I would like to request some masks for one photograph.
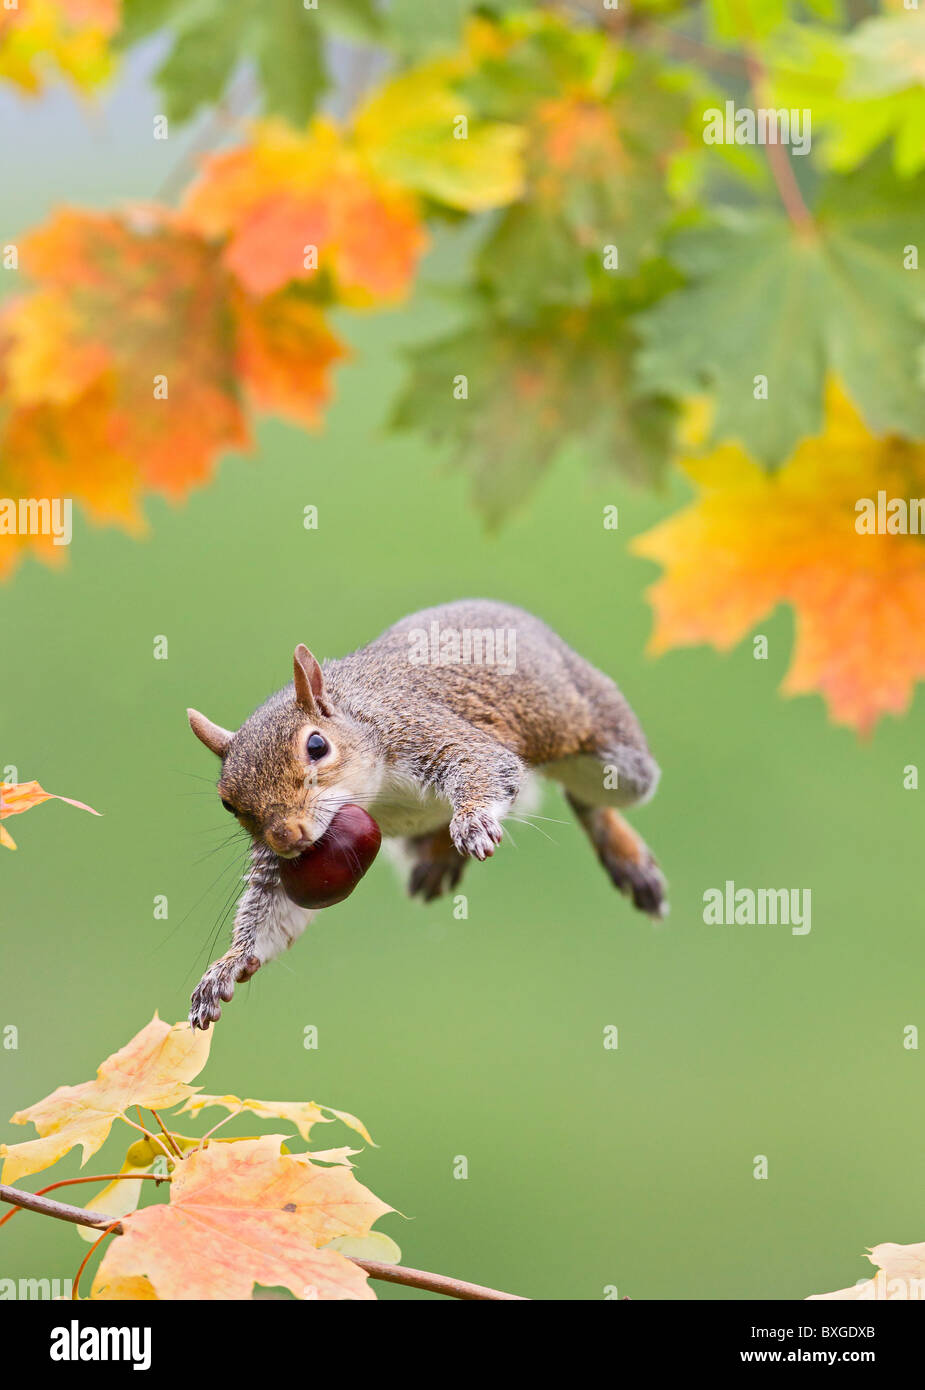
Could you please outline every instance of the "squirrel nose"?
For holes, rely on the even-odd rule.
[[[272,826],[265,833],[265,839],[272,850],[279,854],[283,854],[301,851],[311,846],[313,841],[308,833],[308,827],[304,821],[294,819],[290,819]]]

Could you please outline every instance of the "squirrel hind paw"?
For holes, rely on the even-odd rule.
[[[656,919],[661,919],[667,916],[670,910],[667,895],[667,883],[654,858],[648,854],[636,862],[621,856],[605,854],[601,854],[601,861],[616,888],[631,899],[635,908]]]
[[[452,858],[438,859],[423,859],[412,866],[408,881],[408,890],[409,896],[422,898],[426,902],[430,902],[442,896],[457,886],[461,878],[464,862],[454,850]]]

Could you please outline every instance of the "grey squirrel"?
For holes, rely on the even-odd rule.
[[[293,682],[269,698],[233,733],[191,709],[187,715],[195,735],[223,761],[217,789],[224,805],[254,837],[248,886],[238,904],[231,949],[209,968],[192,997],[191,1024],[206,1029],[241,982],[292,943],[313,915],[289,900],[279,884],[278,856],[295,856],[320,839],[339,806],[358,803],[377,821],[383,836],[401,839],[412,860],[408,891],[428,901],[457,886],[467,860],[488,858],[502,839],[502,824],[531,770],[558,783],[614,885],[641,910],[657,918],[667,913],[666,885],[653,855],[615,808],[649,800],[660,775],[636,716],[614,682],[586,661],[539,619],[518,608],[490,600],[462,600],[406,616],[365,647],[321,666],[302,644],[295,650]]]

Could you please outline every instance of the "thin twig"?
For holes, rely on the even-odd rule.
[[[804,200],[795,176],[790,158],[779,142],[768,140],[764,147],[767,159],[780,199],[791,222],[798,229],[805,232],[814,228],[813,218]],[[769,107],[768,76],[748,14],[738,6],[737,20],[742,21],[742,48],[753,101],[757,107]]]
[[[769,139],[764,147],[768,163],[782,203],[792,224],[805,231],[813,227],[813,218],[801,192],[794,173],[790,158],[782,145],[776,140]],[[757,107],[769,107],[770,95],[767,90],[767,74],[763,63],[756,51],[746,45],[744,53],[753,99]]]
[[[455,1279],[450,1277],[377,1261],[354,1259],[354,1263],[365,1270],[371,1278],[418,1288],[463,1300],[527,1301],[520,1296]],[[89,1210],[67,1205],[11,1186],[0,1184],[0,1201],[76,1224],[104,1230],[104,1234],[123,1234],[122,1222],[111,1222],[107,1215]]]
[[[377,1261],[354,1259],[355,1263],[365,1269],[371,1278],[418,1288],[463,1300],[482,1300],[527,1301],[523,1296],[504,1292],[441,1275]]]
[[[179,1148],[176,1144],[172,1134],[168,1131],[157,1111],[149,1107],[151,1113],[154,1117],[177,1158],[183,1160],[183,1155]]]
[[[74,1224],[99,1227],[109,1224],[109,1217],[100,1213],[93,1212],[6,1185],[0,1183],[0,1201]]]
[[[111,1173],[92,1176],[77,1177],[58,1181],[40,1189],[33,1195],[40,1196],[58,1188],[70,1185],[120,1180],[151,1180],[158,1184],[171,1181],[171,1177],[142,1173]],[[23,1208],[14,1207],[0,1219],[0,1227],[8,1222]]]

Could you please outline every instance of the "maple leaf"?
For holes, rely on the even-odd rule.
[[[462,39],[464,26],[472,10],[480,4],[480,0],[446,0],[443,4],[422,6],[418,0],[391,0],[388,17],[387,41],[403,55],[418,60],[434,51],[457,49]]]
[[[682,106],[676,93],[661,91],[651,72],[645,81],[638,71],[635,80],[606,102],[588,100],[582,96],[550,99],[537,106],[528,124],[528,182],[524,198],[506,212],[479,252],[478,270],[504,311],[528,314],[542,303],[590,303],[596,281],[613,278],[601,265],[605,246],[617,248],[620,276],[633,275],[644,258],[656,254],[659,235],[672,208],[662,174],[672,146],[685,138],[677,128]]]
[[[151,1163],[140,1167],[126,1161],[120,1171],[120,1177],[108,1183],[86,1200],[87,1207],[96,1213],[107,1215],[113,1220],[123,1217],[137,1208],[145,1182],[143,1175],[148,1173]],[[76,1230],[79,1237],[86,1242],[92,1244],[99,1239],[99,1230],[93,1227],[77,1226]],[[159,1153],[163,1158],[163,1149]]]
[[[112,392],[106,421],[113,449],[137,462],[142,483],[177,497],[209,476],[214,455],[221,448],[247,444],[248,437],[233,370],[233,334],[228,281],[213,248],[178,225],[170,212],[138,209],[121,216],[64,210],[23,241],[23,267],[42,283],[46,299],[60,309],[61,329],[44,355],[49,376],[30,374],[22,362],[35,362],[34,328],[15,305],[5,327],[11,338],[7,368],[13,402],[24,405],[60,400],[59,372],[66,383],[74,382],[71,354],[83,362],[91,352],[99,366],[105,366]],[[91,461],[79,456],[68,463],[76,479]],[[159,380],[166,386],[168,397],[154,393]]]
[[[557,454],[573,440],[580,441],[584,454],[603,472],[619,470],[635,480],[650,480],[666,469],[674,408],[665,398],[635,393],[630,377],[632,333],[607,309],[548,311],[528,326],[487,316],[450,337],[417,350],[412,356],[413,371],[391,417],[394,429],[418,428],[436,440],[450,442],[456,464],[471,476],[473,503],[491,527],[525,502]],[[460,375],[467,377],[467,399],[454,399],[454,383]]]
[[[281,1136],[272,1135],[199,1150],[176,1166],[170,1187],[170,1204],[151,1206],[123,1218],[123,1234],[108,1247],[93,1284],[93,1297],[104,1296],[109,1282],[144,1276],[160,1299],[249,1299],[255,1284],[288,1288],[296,1297],[373,1299],[365,1271],[334,1249],[319,1248],[341,1236],[367,1237],[375,1220],[392,1209],[378,1199],[345,1168],[318,1166],[305,1156],[281,1154]]]
[[[250,293],[264,296],[294,281],[326,283],[327,289],[342,303],[361,306],[400,299],[407,291],[426,240],[414,199],[401,188],[382,179],[329,122],[319,119],[299,133],[274,120],[255,124],[250,142],[205,160],[200,177],[189,189],[181,214],[184,225],[209,237],[225,237],[222,261]],[[312,264],[307,246],[317,250],[317,267]]]
[[[796,229],[778,214],[728,212],[721,225],[689,231],[677,240],[671,254],[691,282],[660,301],[636,320],[644,345],[639,361],[639,380],[647,388],[688,396],[711,388],[717,401],[713,440],[739,439],[751,454],[772,465],[787,457],[801,439],[821,429],[826,373],[832,371],[843,381],[871,429],[925,437],[925,396],[911,367],[921,347],[925,294],[917,276],[904,268],[903,255],[925,194],[925,176],[899,186],[880,160],[856,174],[832,180],[812,231]],[[756,398],[754,380],[759,374],[768,378],[768,400]]]
[[[56,799],[95,815],[101,814],[84,803],[69,798],[46,792],[37,781],[26,783],[0,783],[0,821],[16,814],[20,814],[50,799]],[[9,833],[0,824],[0,844],[10,849],[15,849],[16,845]]]
[[[461,88],[482,117],[515,121],[525,136],[523,193],[504,214],[482,248],[477,266],[504,309],[526,314],[542,303],[588,303],[595,281],[613,277],[601,267],[605,246],[618,248],[620,276],[632,275],[645,255],[652,255],[672,204],[665,176],[669,163],[688,142],[683,124],[690,104],[674,75],[667,76],[650,58],[621,49],[604,32],[573,29],[559,17],[545,13],[513,16],[499,26],[470,25],[468,48],[472,59]]]
[[[185,1022],[170,1026],[156,1015],[132,1040],[102,1063],[95,1079],[76,1086],[61,1086],[44,1099],[11,1117],[14,1124],[34,1123],[41,1138],[10,1145],[0,1144],[0,1155],[4,1156],[3,1182],[11,1182],[49,1166],[78,1144],[83,1150],[82,1164],[104,1144],[114,1120],[132,1104],[159,1109],[187,1099],[194,1092],[187,1083],[201,1071],[209,1054],[209,1035],[193,1032]]]
[[[313,429],[320,424],[322,409],[331,396],[330,368],[348,356],[347,350],[329,327],[319,307],[296,292],[281,291],[258,300],[240,292],[234,295],[236,330],[236,368],[252,402],[257,408]]]
[[[109,45],[120,23],[120,0],[29,0],[28,4],[4,5],[0,12],[0,76],[29,94],[37,94],[54,79],[64,78],[79,89],[92,89],[110,76],[113,66]]]
[[[504,122],[481,120],[458,82],[472,66],[464,55],[423,64],[391,80],[357,110],[350,127],[357,149],[381,176],[447,206],[472,213],[506,205],[521,194],[524,176],[521,154],[526,136],[519,126]],[[460,137],[460,120],[465,120],[465,136]]]
[[[264,1118],[283,1118],[293,1123],[303,1139],[308,1140],[313,1125],[338,1119],[357,1132],[370,1144],[374,1144],[370,1134],[361,1121],[349,1113],[311,1102],[280,1102],[249,1099],[241,1099],[233,1095],[222,1096],[198,1094],[189,1098],[183,1110],[197,1115],[203,1108],[222,1107],[232,1113],[250,1112]]]
[[[884,142],[892,141],[892,165],[899,178],[911,177],[925,167],[925,16],[919,10],[867,19],[846,35],[795,24],[782,31],[765,55],[775,107],[811,107],[814,132],[822,135],[821,153],[829,167],[843,170],[855,168]]]
[[[64,210],[23,242],[24,265],[42,284],[35,294],[10,301],[0,316],[0,496],[73,497],[96,522],[117,522],[136,534],[144,528],[139,499],[149,489],[177,498],[209,477],[221,450],[249,445],[249,410],[270,410],[304,425],[316,425],[330,394],[330,370],[346,353],[318,308],[297,289],[260,298],[247,293],[222,264],[222,251],[166,211],[137,209],[118,215]],[[0,554],[0,573],[8,572],[27,547],[54,564],[65,554],[50,535],[6,535]]]
[[[164,94],[167,115],[178,122],[190,118],[202,105],[215,103],[224,93],[230,81],[243,62],[255,62],[260,80],[259,94],[263,110],[300,126],[310,117],[328,84],[325,39],[340,37],[365,43],[382,36],[382,22],[373,0],[326,0],[320,5],[291,4],[289,0],[239,0],[233,7],[221,0],[199,0],[195,5],[183,6],[172,0],[126,0],[127,41],[132,42],[143,36],[166,29],[172,44],[154,79]]]
[[[858,499],[875,498],[881,489],[890,498],[925,497],[925,447],[892,435],[872,436],[842,389],[833,381],[828,388],[825,432],[800,444],[780,472],[769,475],[736,445],[727,445],[704,457],[685,459],[683,466],[699,494],[691,505],[633,541],[632,551],[663,564],[664,574],[648,592],[655,612],[652,652],[706,641],[721,650],[729,649],[780,602],[789,602],[797,613],[794,656],[782,687],[788,695],[819,690],[834,721],[868,732],[883,713],[902,713],[908,706],[915,681],[925,678],[925,548],[919,535],[858,533]]]
[[[808,1296],[808,1301],[823,1300],[888,1300],[892,1301],[921,1300],[925,1292],[925,1243],[905,1245],[889,1242],[870,1248],[866,1257],[879,1269],[873,1278],[834,1292]]]
[[[708,0],[707,10],[711,32],[720,38],[741,44],[743,40],[752,43],[772,33],[790,20],[795,11],[800,8],[800,0]],[[806,8],[827,19],[834,20],[840,16],[840,0],[801,0]]]

